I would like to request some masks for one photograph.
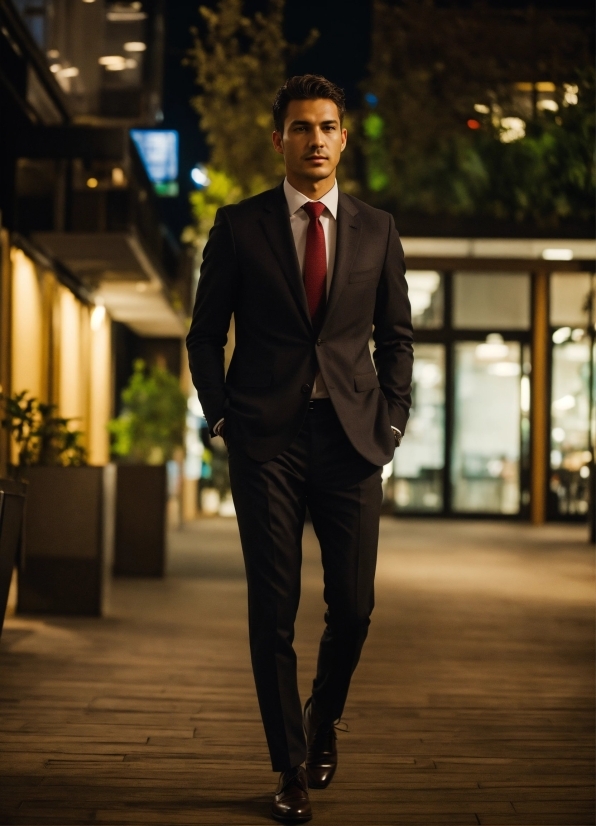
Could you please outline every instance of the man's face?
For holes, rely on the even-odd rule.
[[[283,135],[276,131],[272,135],[275,150],[284,156],[286,170],[289,176],[312,181],[324,180],[332,175],[339,162],[341,154],[346,145],[347,131],[341,128],[337,106],[332,100],[322,98],[311,100],[293,100],[289,103],[285,119]]]

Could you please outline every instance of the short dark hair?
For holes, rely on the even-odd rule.
[[[283,134],[284,123],[289,103],[292,100],[329,99],[335,103],[337,107],[341,125],[346,111],[344,91],[334,83],[319,75],[308,74],[290,77],[277,92],[272,108],[275,130]]]

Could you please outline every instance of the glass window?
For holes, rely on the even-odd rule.
[[[510,514],[519,513],[519,497],[521,349],[519,342],[506,342],[499,334],[490,334],[485,343],[461,342],[455,345],[455,425],[451,477],[453,497],[454,511]]]
[[[444,346],[440,344],[416,344],[413,381],[413,404],[407,430],[401,446],[396,450],[394,462],[394,499],[398,510],[423,511],[441,511],[443,506],[444,430],[445,387],[445,361]]]
[[[443,292],[443,278],[437,271],[418,271],[414,270],[406,272],[406,279],[408,283],[409,295],[412,311],[413,325],[415,329],[424,329],[439,328],[443,326],[444,307]]]
[[[531,283],[529,273],[479,273],[468,272],[454,274],[454,293],[453,326],[459,329],[516,329],[525,330],[530,328]]]
[[[588,336],[580,329],[571,330],[568,326],[554,332],[551,414],[551,464],[549,509],[552,516],[586,514],[588,510],[590,469],[589,408],[590,345]],[[561,333],[565,328],[568,332],[567,340],[563,341]]]
[[[577,326],[586,327],[588,323],[588,314],[586,304],[590,294],[592,276],[587,273],[566,273],[564,274],[552,274],[550,280],[550,313],[552,326]]]

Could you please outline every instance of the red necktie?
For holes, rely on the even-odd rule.
[[[324,231],[319,219],[325,208],[325,204],[310,201],[304,204],[303,208],[309,217],[310,221],[307,231],[304,270],[304,283],[310,315],[315,327],[321,324],[326,302],[326,288],[327,262],[325,238]]]

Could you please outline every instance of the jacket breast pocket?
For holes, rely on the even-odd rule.
[[[377,373],[373,371],[357,375],[354,378],[354,384],[356,392],[364,392],[380,387]]]
[[[348,280],[349,283],[355,283],[359,282],[372,280],[378,278],[379,272],[379,268],[370,268],[370,269],[353,272],[349,273]]]

